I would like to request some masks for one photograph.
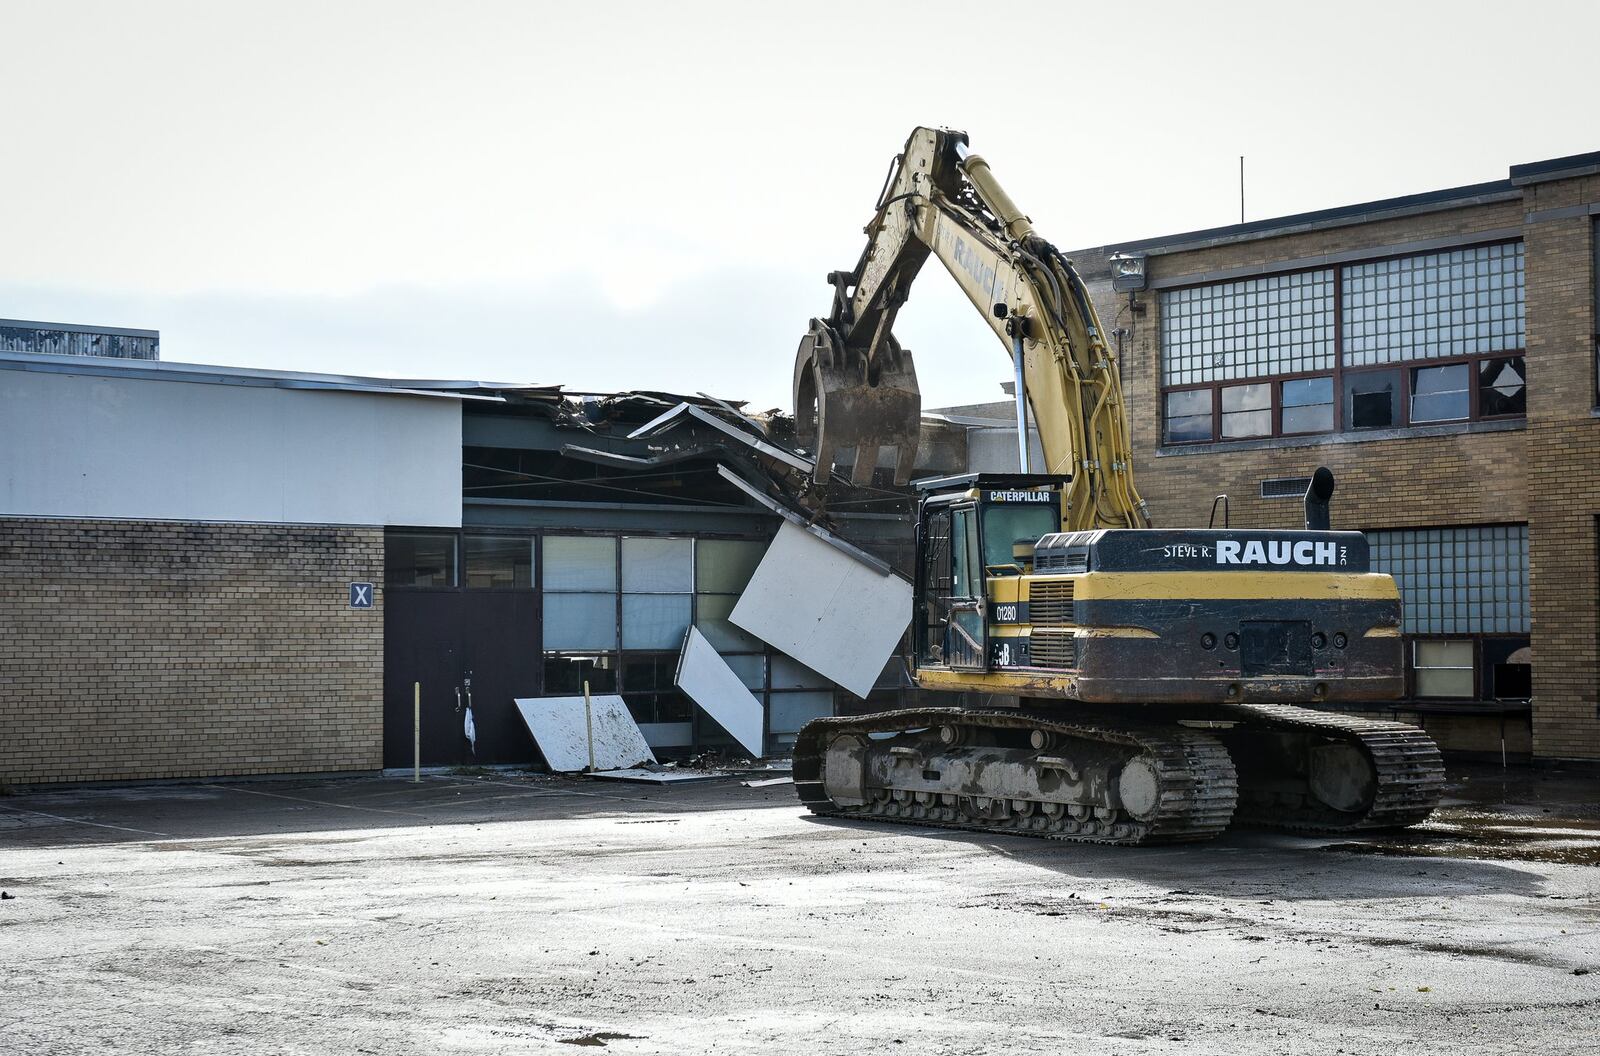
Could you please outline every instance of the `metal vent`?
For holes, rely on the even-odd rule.
[[[1035,562],[1035,571],[1040,572],[1065,573],[1071,574],[1088,572],[1088,555],[1086,551],[1072,552],[1055,551],[1036,555]]]
[[[1034,668],[1069,669],[1075,667],[1075,638],[1071,633],[1060,629],[1041,630],[1036,627],[1030,639],[1030,662]]]
[[[1069,581],[1045,582],[1035,581],[1030,585],[1029,604],[1029,621],[1035,628],[1072,626],[1074,620],[1073,601],[1074,583]]]
[[[1311,484],[1311,477],[1264,478],[1260,485],[1260,497],[1264,499],[1283,498],[1302,498]]]

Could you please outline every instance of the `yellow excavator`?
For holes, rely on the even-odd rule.
[[[1399,596],[1391,576],[1372,572],[1364,536],[1327,530],[1333,475],[1319,468],[1306,495],[1306,530],[1155,529],[1135,487],[1119,370],[1084,284],[1068,259],[1037,234],[960,131],[917,128],[891,166],[857,267],[828,277],[835,290],[830,317],[813,320],[797,354],[794,383],[797,430],[816,458],[816,483],[826,484],[848,451],[853,482],[870,482],[882,448],[893,446],[896,482],[910,481],[920,427],[920,397],[912,358],[892,336],[893,321],[928,255],[943,264],[1011,353],[1015,371],[1020,472],[920,481],[910,664],[918,688],[961,694],[955,705],[814,720],[801,729],[794,751],[794,780],[802,803],[821,814],[1116,844],[1206,840],[1235,822],[1316,834],[1402,827],[1426,819],[1440,798],[1444,771],[1436,744],[1414,726],[1341,715],[1317,706],[1394,700],[1404,691]],[[1029,466],[1029,409],[1044,453],[1042,467]]]

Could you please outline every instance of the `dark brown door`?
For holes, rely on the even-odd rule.
[[[540,664],[537,596],[531,591],[467,591],[462,595],[461,644],[465,680],[469,680],[478,744],[474,760],[479,763],[526,763],[538,758],[533,744],[513,700],[540,695]]]
[[[385,596],[385,676],[384,767],[410,767],[413,760],[413,686],[421,684],[421,765],[440,766],[531,762],[539,757],[514,705],[515,698],[539,695],[540,664],[537,595],[527,590],[387,590]],[[466,710],[470,705],[474,722],[475,744],[465,734]]]
[[[472,762],[472,753],[463,732],[464,716],[458,708],[464,669],[460,630],[464,595],[458,590],[390,590],[385,591],[384,648],[385,654],[384,767],[410,767],[413,761],[413,685],[421,684],[421,762],[423,766],[457,765]]]

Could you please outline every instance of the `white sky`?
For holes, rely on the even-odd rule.
[[[1237,219],[1237,155],[1247,155],[1248,218],[1254,219],[1505,177],[1508,165],[1600,149],[1593,70],[1600,6],[1592,3],[1459,3],[944,3],[629,3],[433,2],[89,3],[0,0],[0,144],[0,316],[161,329],[165,359],[339,372],[565,383],[570,388],[699,390],[787,408],[794,348],[810,317],[827,312],[826,271],[853,266],[886,165],[916,123],[962,127],[1045,237],[1068,249],[1229,223]],[[926,406],[999,399],[1007,355],[931,261],[896,331],[917,357]]]

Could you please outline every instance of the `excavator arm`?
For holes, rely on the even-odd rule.
[[[958,131],[917,128],[895,161],[866,231],[868,243],[854,270],[828,276],[836,291],[828,319],[814,319],[797,353],[794,386],[797,423],[803,438],[814,432],[818,482],[824,481],[844,448],[854,448],[853,480],[868,482],[880,447],[896,447],[896,482],[910,480],[920,428],[920,401],[912,358],[893,337],[893,322],[926,258],[937,257],[1012,354],[1041,441],[1045,465],[1029,468],[1064,478],[1063,530],[1148,526],[1148,515],[1132,480],[1131,453],[1117,364],[1080,277],[1058,250],[1039,236]]]

